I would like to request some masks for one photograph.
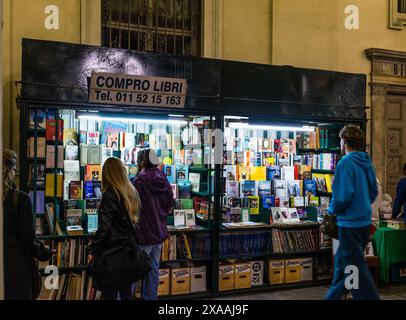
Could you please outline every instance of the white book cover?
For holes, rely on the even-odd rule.
[[[185,210],[174,210],[174,226],[185,226]]]
[[[241,222],[245,223],[248,222],[249,222],[249,209],[247,208],[242,208],[241,211]]]
[[[296,208],[289,208],[290,220],[293,223],[300,223],[300,220],[299,215]]]
[[[290,198],[288,197],[280,197],[279,200],[279,207],[283,207],[286,208],[290,207]]]
[[[71,145],[67,145],[65,148],[65,160],[79,160],[79,147],[77,146]]]
[[[113,157],[113,148],[111,148],[103,147],[102,150],[102,160],[101,158],[102,166],[106,160],[111,157]]]
[[[284,223],[291,223],[291,218],[290,209],[288,208],[280,208],[280,212],[283,224]]]
[[[185,216],[185,224],[187,227],[194,226],[196,225],[195,218],[195,213],[194,209],[186,209],[184,210]]]
[[[278,198],[286,197],[288,196],[287,191],[287,182],[284,180],[274,180],[274,183],[275,197],[280,197]]]
[[[100,143],[100,137],[99,132],[95,131],[90,131],[88,132],[87,133],[87,144],[90,145],[99,145]]]
[[[281,208],[277,207],[272,207],[271,210],[272,215],[272,219],[274,223],[281,223],[283,222],[281,214]]]
[[[239,197],[239,188],[238,181],[227,181],[226,184],[226,190],[227,196],[237,198]]]
[[[191,184],[192,190],[192,192],[199,192],[200,190],[200,173],[189,172],[189,180]]]
[[[294,197],[294,206],[297,207],[305,207],[305,197]]]
[[[226,165],[224,166],[225,172],[224,178],[225,177],[227,181],[234,181],[238,180],[237,173],[237,166],[235,165]]]
[[[64,177],[65,181],[80,181],[80,165],[79,161],[75,160],[65,160],[64,163]]]
[[[293,166],[285,166],[283,167],[282,168],[282,179],[285,180],[295,180],[295,167]]]
[[[70,181],[64,180],[63,185],[63,200],[69,200],[69,187]]]

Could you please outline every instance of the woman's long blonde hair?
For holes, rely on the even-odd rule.
[[[138,193],[134,187],[129,180],[126,169],[120,159],[112,157],[106,160],[103,166],[102,173],[102,188],[104,192],[109,188],[115,193],[120,202],[123,201],[126,208],[129,214],[131,221],[135,224],[137,223],[139,218],[138,214],[141,207],[141,203],[140,198]]]

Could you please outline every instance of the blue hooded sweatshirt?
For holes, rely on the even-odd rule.
[[[371,224],[371,216],[372,212],[371,205],[374,201],[378,193],[375,172],[370,158],[368,154],[364,152],[350,152],[348,155],[344,156],[338,164],[334,178],[333,185],[333,194],[328,211],[331,214],[337,214],[337,223],[338,227],[357,228],[367,226]]]

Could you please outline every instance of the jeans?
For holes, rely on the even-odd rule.
[[[160,257],[163,244],[157,244],[155,245],[139,245],[140,248],[148,255],[151,260],[152,269],[143,281],[142,294],[141,298],[144,300],[157,300],[158,296],[159,275]]]
[[[132,291],[131,287],[127,287],[129,288],[125,288],[118,290],[103,290],[102,293],[101,300],[117,300],[118,296],[119,293],[120,295],[120,299],[123,300],[131,300],[132,296]]]
[[[346,281],[347,277],[353,277],[355,279],[348,278],[348,283],[354,286],[357,281],[355,277],[357,273],[351,270],[349,273],[345,274],[345,270],[347,266],[355,266],[358,268],[358,289],[354,288],[350,289],[354,300],[379,300],[379,294],[376,288],[366,262],[364,252],[368,242],[370,231],[370,226],[358,228],[352,228],[338,227],[339,246],[335,256],[334,271],[334,276],[329,290],[326,296],[326,300],[340,300],[342,297],[346,289]]]

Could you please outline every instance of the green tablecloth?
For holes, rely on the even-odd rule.
[[[397,262],[406,261],[406,230],[398,230],[382,227],[375,232],[373,241],[374,243],[375,255],[379,256],[380,260],[380,267],[379,274],[382,281],[388,283],[390,278],[389,276],[391,264]]]

